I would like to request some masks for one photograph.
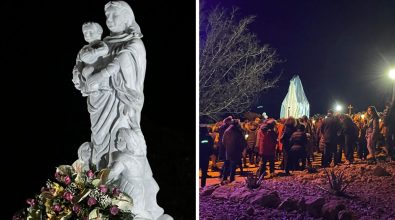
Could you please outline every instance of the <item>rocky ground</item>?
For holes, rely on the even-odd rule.
[[[226,185],[213,184],[200,191],[200,219],[213,220],[287,219],[391,219],[395,219],[395,163],[380,162],[374,165],[362,164],[343,165],[328,169],[338,174],[344,170],[344,180],[349,184],[345,191],[345,195],[337,196],[325,190],[330,188],[324,169],[318,169],[316,173],[309,173],[305,171],[294,171],[291,176],[274,177],[267,179],[256,189],[248,189],[243,178]]]

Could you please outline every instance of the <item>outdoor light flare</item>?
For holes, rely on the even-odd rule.
[[[389,73],[389,77],[393,80],[395,80],[395,69],[390,69]]]
[[[340,111],[342,110],[342,106],[340,105],[336,105],[335,110],[339,112]]]

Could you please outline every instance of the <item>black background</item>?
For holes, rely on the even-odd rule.
[[[73,68],[78,51],[86,43],[83,38],[81,27],[84,22],[91,21],[99,22],[105,30],[103,36],[109,35],[105,24],[104,5],[109,1],[86,0],[84,1],[19,1],[2,3],[2,38],[1,42],[3,53],[1,76],[2,87],[3,131],[2,145],[3,169],[7,172],[2,172],[3,186],[2,199],[7,206],[1,215],[5,219],[11,219],[12,214],[19,209],[26,207],[25,200],[37,194],[48,178],[52,179],[56,166],[63,164],[72,164],[77,157],[77,150],[80,144],[90,139],[90,122],[85,99],[74,87],[71,81]],[[144,91],[145,97],[141,126],[147,142],[148,157],[156,180],[159,184],[158,203],[171,215],[176,219],[195,219],[195,213],[195,1],[179,3],[172,1],[137,1],[127,1],[131,6],[142,31],[147,53],[147,68]]]

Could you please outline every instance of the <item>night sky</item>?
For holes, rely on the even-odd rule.
[[[90,123],[86,100],[74,87],[72,80],[72,71],[78,51],[86,43],[83,38],[81,27],[84,22],[91,21],[99,22],[105,30],[104,36],[109,35],[105,23],[104,5],[109,1],[97,0],[77,1],[8,1],[2,4],[3,26],[1,45],[3,55],[1,76],[2,88],[3,129],[2,148],[2,157],[9,159],[10,163],[3,160],[3,181],[2,198],[6,205],[2,210],[2,219],[11,219],[12,214],[22,208],[26,207],[25,200],[40,192],[40,188],[45,185],[47,179],[53,179],[56,165],[71,164],[77,159],[77,148],[84,142],[90,140]],[[139,1],[127,1],[131,6],[144,36],[142,39],[147,50],[147,68],[144,91],[145,95],[141,126],[147,142],[148,157],[155,178],[159,185],[158,204],[176,219],[195,219],[195,50],[195,2],[186,3]]]
[[[293,75],[299,75],[309,102],[311,115],[318,113],[325,113],[337,102],[345,106],[350,104],[354,106],[354,111],[363,111],[370,105],[375,105],[379,112],[383,110],[385,101],[391,98],[392,90],[392,84],[388,77],[388,71],[391,65],[395,67],[395,1],[391,0],[375,1],[366,0],[358,1],[334,1],[324,0],[320,1],[306,0],[301,1],[267,0],[205,0],[204,4],[203,13],[207,13],[212,8],[219,4],[226,8],[239,7],[239,17],[255,15],[257,20],[249,27],[251,31],[256,33],[262,44],[268,44],[277,49],[280,56],[285,62],[277,65],[273,70],[273,74],[283,73],[277,87],[270,90],[260,96],[259,103],[255,103],[251,110],[260,112],[264,111],[270,116],[277,118],[280,113],[281,104],[288,90],[289,82]],[[257,109],[261,104],[263,109]]]

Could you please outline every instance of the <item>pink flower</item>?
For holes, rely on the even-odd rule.
[[[56,204],[52,207],[53,211],[57,212],[60,212],[61,210],[61,206],[59,204]]]
[[[26,200],[27,204],[29,204],[30,206],[34,206],[36,203],[35,199],[28,199]]]
[[[112,206],[110,209],[110,213],[113,215],[117,215],[119,211],[119,208],[116,206]]]
[[[120,192],[120,189],[116,188],[113,188],[112,193],[114,196],[119,196]]]
[[[92,170],[88,170],[86,175],[90,178],[91,178],[95,175],[94,174]]]
[[[63,198],[69,201],[71,201],[73,198],[73,196],[71,192],[66,192],[63,194]]]
[[[69,185],[71,182],[71,178],[68,176],[67,175],[64,179],[64,183],[67,185]]]
[[[106,192],[107,194],[108,189],[106,185],[101,185],[99,186],[100,192],[101,192],[105,194]]]
[[[87,202],[87,203],[89,206],[93,206],[93,205],[97,204],[97,203],[96,199],[95,199],[91,197],[90,197]]]
[[[55,176],[54,174],[56,180],[60,180],[61,178],[61,174],[59,172],[55,172]]]
[[[78,204],[74,204],[72,210],[76,213],[78,214],[80,212],[81,208],[82,207]]]

